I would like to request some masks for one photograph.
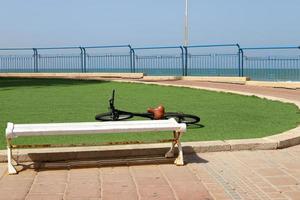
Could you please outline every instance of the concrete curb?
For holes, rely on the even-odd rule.
[[[277,143],[277,148],[281,149],[293,146],[300,144],[300,126],[297,127],[297,128],[287,131],[281,134],[265,137],[264,139],[272,141],[276,141]]]
[[[94,77],[97,81],[100,78],[112,78],[131,79],[141,79],[145,76],[144,75],[143,73],[0,73],[0,77],[4,77],[9,78],[7,77],[16,78],[55,78],[84,79],[88,79],[93,80]]]
[[[210,77],[192,76],[184,76],[180,78],[182,79],[180,80],[194,81],[211,82],[225,83],[242,84],[247,84],[245,83],[251,79],[247,77]]]
[[[125,79],[131,79],[143,81],[153,82],[179,80],[196,81],[205,82],[226,83],[247,85],[256,86],[270,87],[279,88],[296,89],[300,89],[300,82],[277,82],[255,81],[251,81],[249,77],[225,77],[219,76],[215,77],[211,76],[155,76],[147,76],[142,73],[0,73],[0,77],[23,78],[59,78],[72,79],[95,80],[104,80]]]
[[[171,81],[180,80],[183,78],[179,76],[144,76],[142,80],[143,81]]]

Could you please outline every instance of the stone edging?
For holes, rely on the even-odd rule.
[[[173,81],[180,80],[197,81],[212,82],[223,83],[227,83],[247,85],[257,86],[272,87],[284,88],[293,89],[300,89],[300,82],[279,82],[253,81],[249,79],[251,78],[245,77],[234,77],[212,76],[148,76],[142,73],[0,73],[0,77],[8,77],[31,78],[60,78],[73,79],[96,80],[101,80],[106,79],[110,80],[119,79],[133,79],[143,81],[150,81],[154,82],[165,81]]]

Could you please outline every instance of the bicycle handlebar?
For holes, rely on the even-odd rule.
[[[110,108],[114,109],[114,102],[115,90],[113,90],[112,94],[112,98],[109,100]]]

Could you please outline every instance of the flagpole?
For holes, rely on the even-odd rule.
[[[185,18],[184,22],[185,20],[184,27],[184,46],[188,46],[189,42],[189,31],[188,16],[189,18],[188,13],[188,7],[189,3],[188,5],[188,0],[185,0]]]

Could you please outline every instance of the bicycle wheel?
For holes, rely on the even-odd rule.
[[[119,112],[114,115],[110,112],[106,113],[104,113],[96,115],[95,118],[96,120],[101,121],[119,121],[129,119],[133,117],[133,115],[129,113],[123,113]]]
[[[190,124],[194,124],[199,122],[200,121],[200,117],[194,115],[179,113],[165,113],[165,118],[168,119],[173,118],[179,123],[185,123],[189,125]]]

